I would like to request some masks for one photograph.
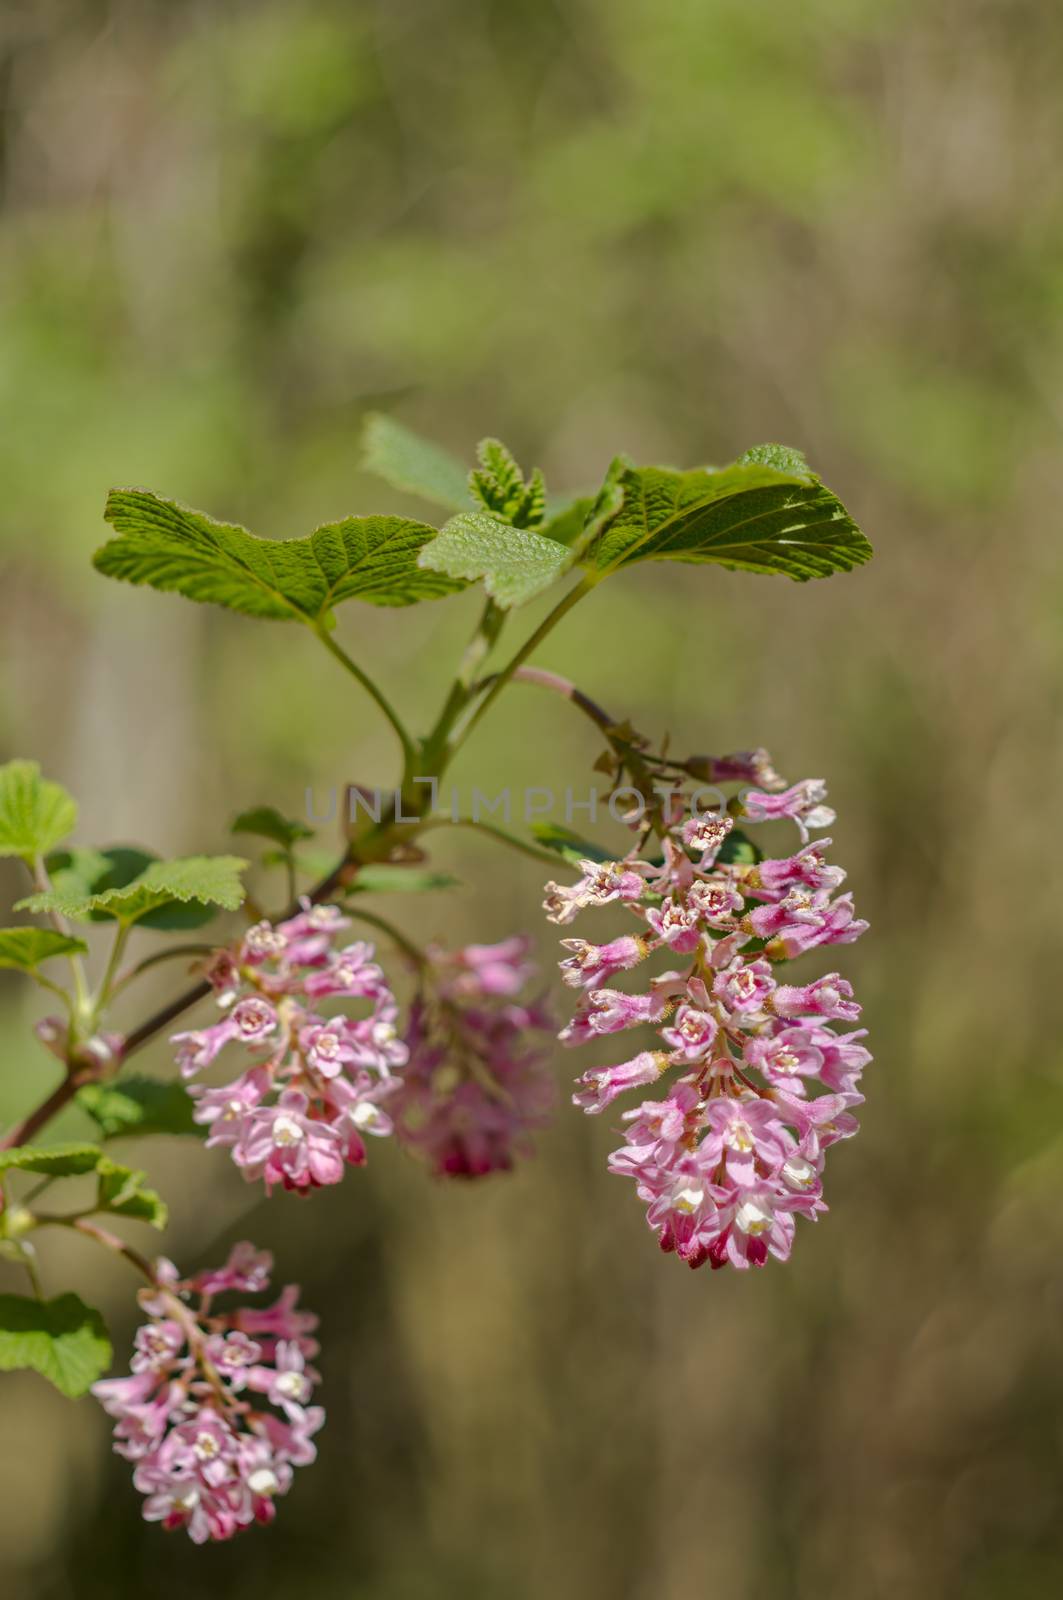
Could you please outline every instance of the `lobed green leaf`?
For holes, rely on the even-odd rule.
[[[365,865],[359,869],[357,876],[345,893],[349,895],[357,893],[419,893],[434,890],[441,890],[456,886],[460,881],[449,873],[437,870],[380,863]]]
[[[165,1228],[168,1216],[168,1208],[157,1192],[146,1185],[146,1172],[128,1167],[101,1154],[96,1167],[98,1178],[97,1209],[134,1220],[143,1221],[160,1230]]]
[[[18,856],[28,863],[44,856],[75,828],[78,814],[76,802],[60,784],[41,778],[38,764],[32,761],[14,760],[0,766],[0,856]]]
[[[828,576],[870,560],[872,548],[839,500],[811,473],[800,454],[780,446],[760,446],[728,468],[684,471],[626,466],[614,477],[623,499],[613,514],[604,516],[594,534],[579,541],[580,558],[600,576],[639,560],[654,559],[717,563],[731,569],[786,575],[798,581]]]
[[[71,888],[57,888],[30,896],[15,907],[37,913],[55,913],[78,920],[88,920],[98,914],[124,923],[143,922],[150,924],[160,911],[191,903],[234,911],[246,896],[239,876],[249,864],[245,859],[232,856],[179,858],[168,862],[145,858],[149,864],[123,885],[86,893]],[[136,857],[142,853],[125,852]]]
[[[548,849],[556,852],[560,859],[571,864],[578,864],[583,858],[598,862],[612,861],[615,857],[611,852],[556,823],[543,821],[531,823],[531,830],[537,840]]]
[[[429,525],[401,517],[353,517],[322,526],[306,538],[267,540],[141,489],[112,490],[104,514],[120,536],[107,542],[94,556],[95,567],[106,575],[226,607],[252,616],[328,626],[334,606],[350,598],[387,606],[402,606],[454,592],[460,585],[418,567],[417,555],[436,535]]]
[[[314,837],[314,830],[301,821],[287,818],[274,807],[264,805],[242,811],[231,824],[231,832],[235,834],[248,834],[271,840],[287,851],[298,842]]]
[[[83,941],[52,930],[33,927],[20,927],[0,930],[0,968],[13,968],[29,973],[35,971],[41,963],[57,956],[87,953],[88,946]]]
[[[485,591],[500,606],[507,608],[523,604],[555,582],[572,564],[572,553],[561,543],[536,532],[510,526],[485,513],[467,512],[447,521],[437,538],[420,553],[420,564],[456,579],[483,579]]]
[[[78,1103],[97,1125],[103,1139],[125,1136],[174,1135],[203,1137],[206,1130],[192,1119],[193,1103],[182,1084],[141,1077],[128,1077],[114,1083],[85,1085],[77,1094]]]
[[[0,1295],[0,1370],[33,1369],[68,1397],[75,1398],[85,1393],[94,1381],[106,1371],[112,1360],[112,1348],[101,1313],[85,1305],[76,1294],[68,1293],[47,1302],[14,1295]]]
[[[103,1153],[98,1146],[83,1142],[66,1142],[47,1147],[23,1146],[0,1150],[0,1170],[22,1170],[57,1178],[77,1176],[95,1171]]]
[[[463,510],[469,505],[468,468],[445,451],[383,413],[371,413],[365,418],[361,444],[361,466],[398,490],[411,493],[451,510]]]

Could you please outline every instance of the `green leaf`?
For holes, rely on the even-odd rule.
[[[259,806],[240,813],[232,823],[231,830],[234,834],[249,834],[268,839],[278,844],[286,851],[299,841],[314,837],[314,830],[299,820],[285,818],[278,810],[270,806]]]
[[[588,518],[596,502],[594,496],[584,496],[565,503],[559,503],[556,510],[548,507],[552,513],[538,530],[541,535],[565,546],[573,546],[584,531]]]
[[[731,830],[724,840],[716,858],[718,862],[728,864],[753,865],[764,859],[764,853],[752,838],[737,828]]]
[[[77,821],[77,804],[61,785],[41,778],[38,764],[30,761],[13,760],[0,767],[0,856],[18,856],[30,864],[37,856],[44,856],[72,831]]]
[[[18,903],[16,908],[41,913],[55,913],[80,920],[91,918],[95,912],[125,923],[146,921],[162,908],[172,909],[175,903],[193,903],[233,910],[241,904],[245,894],[239,875],[249,864],[245,859],[231,856],[181,858],[170,861],[150,861],[146,868],[125,884],[86,894],[66,893],[59,890],[36,894]]]
[[[542,523],[546,510],[546,488],[541,471],[537,467],[527,482],[513,455],[501,441],[487,437],[477,445],[477,455],[480,466],[469,474],[468,485],[470,493],[486,510],[508,525],[524,529],[535,529]]]
[[[682,472],[661,468],[626,468],[617,479],[624,498],[616,513],[606,517],[593,538],[580,540],[580,556],[601,575],[641,559],[668,559],[695,563],[714,562],[731,569],[786,575],[798,581],[827,576],[868,561],[873,551],[839,500],[808,470],[801,456],[780,446],[762,446],[728,468]]]
[[[47,1147],[21,1146],[0,1151],[0,1170],[22,1170],[58,1178],[76,1176],[95,1171],[102,1154],[98,1146],[82,1142],[66,1142]]]
[[[148,1223],[161,1231],[166,1226],[168,1208],[157,1192],[145,1185],[146,1173],[126,1166],[101,1155],[97,1164],[98,1183],[97,1206],[99,1210]]]
[[[260,538],[238,526],[219,523],[207,516],[143,490],[112,490],[104,514],[120,534],[95,553],[94,566],[106,575],[223,606],[253,616],[328,626],[333,606],[353,597],[376,605],[401,606],[455,592],[459,585],[418,568],[417,555],[436,535],[429,525],[399,517],[350,518],[322,526],[306,538],[274,541]]]
[[[388,416],[374,412],[365,418],[361,444],[361,466],[396,488],[452,510],[464,510],[469,504],[468,471],[457,459]]]
[[[346,893],[415,893],[445,889],[456,886],[460,880],[445,872],[426,869],[385,864],[370,864],[360,868],[356,878]]]
[[[140,1077],[129,1077],[115,1083],[86,1085],[78,1093],[77,1102],[97,1124],[104,1139],[122,1136],[140,1136],[166,1134],[203,1137],[207,1130],[192,1120],[193,1103],[182,1084]]]
[[[112,1349],[101,1313],[85,1305],[76,1294],[68,1293],[46,1302],[13,1295],[0,1295],[0,1370],[33,1369],[66,1395],[72,1398],[83,1395],[112,1362]]]
[[[435,540],[421,552],[420,564],[455,578],[483,579],[486,592],[499,605],[506,608],[525,603],[557,580],[572,563],[571,553],[560,543],[530,530],[513,527],[483,513],[467,512],[448,521]]]
[[[79,848],[54,853],[45,860],[57,905],[83,901],[113,889],[124,889],[142,875],[159,858],[151,852],[133,846],[113,846],[105,849]],[[216,916],[215,907],[191,901],[184,903],[173,901],[137,919],[140,925],[159,931],[188,931],[204,926]],[[89,921],[98,922],[113,921],[111,912],[97,909],[89,913]]]
[[[70,937],[52,930],[33,927],[0,929],[0,968],[13,968],[32,973],[44,961],[62,955],[85,954],[88,948],[82,940]]]
[[[549,849],[556,852],[561,859],[572,864],[578,864],[583,858],[598,862],[615,860],[615,855],[602,847],[577,835],[559,824],[544,821],[531,823],[531,831],[539,842]]]

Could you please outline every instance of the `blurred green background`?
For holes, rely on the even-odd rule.
[[[325,1600],[419,1600],[422,1596],[791,1600],[1042,1598],[1063,1584],[1060,985],[1056,872],[1063,578],[1057,488],[1063,368],[1063,13],[1043,0],[398,0],[375,4],[319,0],[9,0],[0,13],[1,756],[32,755],[83,799],[83,840],[144,842],[166,852],[225,848],[229,816],[260,800],[299,813],[306,784],[391,781],[389,734],[308,636],[107,582],[90,571],[107,486],[136,482],[276,536],[365,509],[421,510],[358,473],[359,419],[381,407],[467,456],[477,436],[497,432],[559,490],[594,483],[615,451],[681,464],[726,460],[767,438],[802,447],[877,543],[871,568],[809,587],[664,564],[615,577],[536,658],[687,750],[768,746],[787,776],[826,775],[841,816],[833,834],[873,933],[842,961],[863,997],[876,1051],[861,1138],[832,1153],[827,1220],[801,1229],[792,1265],[755,1275],[691,1273],[657,1253],[635,1197],[603,1167],[613,1130],[562,1107],[538,1159],[511,1178],[447,1189],[387,1146],[337,1191],[263,1207],[223,1160],[164,1141],[152,1166],[174,1206],[167,1250],[192,1269],[250,1232],[323,1314],[329,1427],[272,1529],[205,1552],[147,1526],[98,1407],[64,1402],[35,1376],[5,1377],[0,1415],[0,1589],[6,1600],[311,1592]],[[347,606],[339,636],[422,722],[434,708],[477,605],[470,595],[404,614]],[[596,748],[568,708],[520,688],[486,722],[458,777],[486,784],[587,780]],[[419,932],[489,938],[538,923],[540,869],[466,839],[440,847],[467,887],[400,911]],[[11,1117],[49,1083],[47,1060],[24,1032],[40,1008],[4,982],[0,1112]],[[52,1247],[45,1271],[106,1303],[124,1357],[134,1312],[121,1269]]]

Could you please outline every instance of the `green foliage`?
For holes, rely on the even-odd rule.
[[[104,849],[81,847],[54,853],[45,860],[57,905],[85,901],[108,892],[128,888],[160,859],[151,852],[132,846],[112,846]],[[216,914],[214,904],[199,903],[195,900],[172,900],[136,918],[140,926],[159,931],[189,931],[208,924]],[[113,920],[113,913],[105,908],[90,911],[88,921],[99,922]]]
[[[615,477],[624,498],[613,515],[606,514],[592,537],[580,540],[580,557],[601,576],[641,559],[667,559],[689,562],[714,562],[729,568],[769,574],[780,573],[801,581],[847,570],[870,559],[871,547],[839,501],[806,467],[801,456],[780,446],[762,446],[728,468],[679,472],[670,469],[625,467]]]
[[[546,509],[546,493],[542,473],[535,468],[530,479],[526,481],[521,469],[507,447],[496,439],[488,438],[479,442],[476,452],[481,466],[470,473],[468,481],[469,491],[492,515],[516,528],[535,529],[543,522]]]
[[[468,471],[456,458],[383,413],[372,413],[365,418],[361,444],[361,466],[394,487],[451,510],[464,510],[469,502]]]
[[[374,864],[370,863],[360,868],[357,877],[346,893],[417,893],[454,887],[459,883],[458,879],[446,872],[417,867],[409,867],[384,863]]]
[[[97,551],[93,564],[106,575],[178,593],[197,601],[215,603],[251,616],[298,621],[317,627],[330,625],[332,606],[353,598],[379,605],[402,606],[454,592],[460,585],[418,568],[417,555],[436,533],[426,524],[399,517],[353,517],[320,527],[306,538],[275,541],[259,538],[241,527],[219,523],[205,515],[143,490],[112,490],[104,514],[120,535]]]
[[[68,1293],[48,1302],[12,1295],[0,1295],[0,1370],[33,1369],[69,1398],[77,1398],[111,1365],[112,1349],[101,1313],[85,1305],[76,1294]]]
[[[98,1146],[82,1142],[66,1142],[47,1147],[21,1146],[0,1151],[0,1172],[7,1170],[28,1171],[57,1178],[83,1175],[95,1171],[102,1154]]]
[[[0,1173],[6,1170],[30,1172],[53,1178],[77,1177],[95,1172],[98,1180],[95,1209],[149,1223],[159,1229],[164,1228],[167,1217],[167,1207],[158,1194],[145,1185],[146,1173],[113,1161],[96,1145],[83,1142],[70,1142],[47,1147],[23,1146],[0,1151]]]
[[[88,947],[82,940],[65,935],[53,930],[33,927],[0,929],[0,968],[14,968],[28,973],[36,970],[41,963],[57,956],[86,953]]]
[[[446,523],[436,539],[421,552],[420,564],[457,579],[483,579],[486,592],[502,608],[520,606],[548,587],[571,566],[572,555],[564,545],[533,531],[512,526],[482,513],[464,512]]]
[[[61,785],[41,778],[38,764],[30,761],[13,760],[0,767],[0,856],[18,856],[28,863],[45,855],[73,830],[77,821],[77,804]]]
[[[716,858],[718,862],[725,864],[754,865],[764,859],[764,853],[753,839],[736,827],[730,831],[719,850]]]
[[[245,859],[231,856],[178,858],[170,861],[148,860],[148,865],[124,884],[96,891],[57,888],[28,897],[17,904],[16,909],[40,913],[56,913],[78,920],[88,920],[98,914],[125,924],[147,921],[163,909],[170,910],[189,903],[234,911],[242,903],[245,893],[239,876],[249,864]]]
[[[595,505],[595,497],[583,496],[559,505],[538,530],[543,536],[566,546],[573,546],[583,533],[589,516]]]
[[[286,818],[275,807],[265,805],[242,811],[231,824],[231,832],[235,834],[248,834],[267,839],[279,844],[286,853],[298,842],[314,837],[314,830],[301,821]]]
[[[166,1134],[204,1136],[205,1130],[192,1119],[193,1103],[181,1083],[161,1081],[144,1077],[130,1077],[114,1083],[85,1085],[78,1093],[77,1102],[99,1127],[101,1138]]]
[[[601,862],[614,860],[614,855],[597,844],[587,840],[558,824],[546,820],[531,823],[531,830],[537,840],[547,848],[557,853],[560,859],[575,865],[584,859]]]
[[[96,1166],[98,1181],[96,1206],[98,1210],[147,1223],[159,1230],[165,1229],[169,1209],[156,1191],[145,1185],[146,1173],[126,1166],[101,1155]]]

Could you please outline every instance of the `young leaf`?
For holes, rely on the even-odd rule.
[[[75,1176],[95,1171],[102,1154],[98,1146],[82,1142],[66,1142],[47,1147],[21,1146],[0,1151],[0,1170],[22,1170],[57,1178]]]
[[[395,488],[415,495],[451,510],[464,510],[469,504],[468,471],[457,459],[385,414],[373,413],[365,418],[361,444],[361,466]]]
[[[111,1365],[112,1349],[101,1313],[85,1305],[75,1294],[69,1293],[47,1302],[11,1295],[0,1295],[0,1370],[33,1369],[68,1397],[77,1398]]]
[[[356,893],[416,893],[449,888],[458,884],[459,880],[446,872],[381,863],[369,864],[360,868],[356,878],[347,891],[348,895]]]
[[[298,842],[314,837],[314,830],[301,821],[286,818],[276,809],[270,806],[259,806],[240,813],[230,826],[233,834],[248,834],[271,840],[287,851]]]
[[[333,606],[354,597],[377,605],[402,606],[454,592],[460,585],[417,568],[417,555],[436,535],[429,525],[399,517],[354,517],[323,526],[304,539],[266,540],[141,489],[111,491],[104,514],[119,534],[94,555],[94,566],[106,575],[223,606],[253,616],[328,626]]]
[[[77,822],[77,804],[61,785],[41,778],[38,764],[30,761],[13,760],[0,767],[0,856],[17,856],[31,864],[36,857],[44,856],[72,831]]]
[[[728,468],[682,472],[660,468],[627,468],[618,479],[623,502],[591,540],[580,540],[580,556],[601,575],[638,560],[667,559],[696,563],[713,562],[732,569],[784,574],[800,582],[849,569],[870,559],[871,547],[838,499],[808,470],[799,454],[778,446],[762,446]]]
[[[78,848],[54,853],[45,860],[57,905],[85,901],[110,890],[127,888],[160,859],[152,853],[133,846],[113,846],[105,849]],[[190,931],[209,923],[216,914],[215,907],[191,901],[171,901],[137,919],[140,925],[158,931]],[[89,915],[89,921],[100,922],[113,920],[110,912],[96,908]]]
[[[536,532],[511,526],[483,513],[470,512],[461,514],[447,522],[435,540],[420,553],[420,564],[458,579],[483,579],[486,592],[499,605],[506,608],[523,604],[556,581],[571,566],[572,556],[565,546]]]
[[[532,822],[531,830],[537,840],[547,848],[557,853],[560,859],[575,865],[585,858],[599,863],[615,859],[614,855],[597,844],[581,837],[560,825],[552,822]]]
[[[101,1156],[97,1164],[98,1183],[97,1209],[147,1223],[160,1230],[165,1228],[169,1209],[157,1192],[145,1185],[146,1174],[113,1161],[109,1157]]]
[[[78,1092],[77,1101],[98,1126],[102,1138],[167,1134],[204,1137],[206,1129],[194,1122],[192,1115],[193,1103],[182,1084],[140,1077],[129,1077],[115,1083],[86,1085]]]
[[[41,913],[56,913],[84,921],[97,912],[126,924],[145,920],[162,909],[189,902],[232,910],[242,903],[245,893],[239,876],[249,863],[245,859],[231,856],[181,858],[169,861],[150,861],[145,869],[124,885],[86,894],[69,894],[56,890],[36,894],[18,903],[16,908]]]
[[[82,940],[64,935],[52,930],[33,927],[20,927],[0,930],[0,968],[13,968],[32,973],[44,961],[61,955],[84,954],[88,948]]]
[[[501,441],[487,437],[478,444],[477,453],[480,466],[469,474],[468,485],[470,493],[487,511],[509,525],[526,529],[535,529],[542,523],[546,509],[546,488],[541,471],[536,467],[527,483],[513,455]]]

